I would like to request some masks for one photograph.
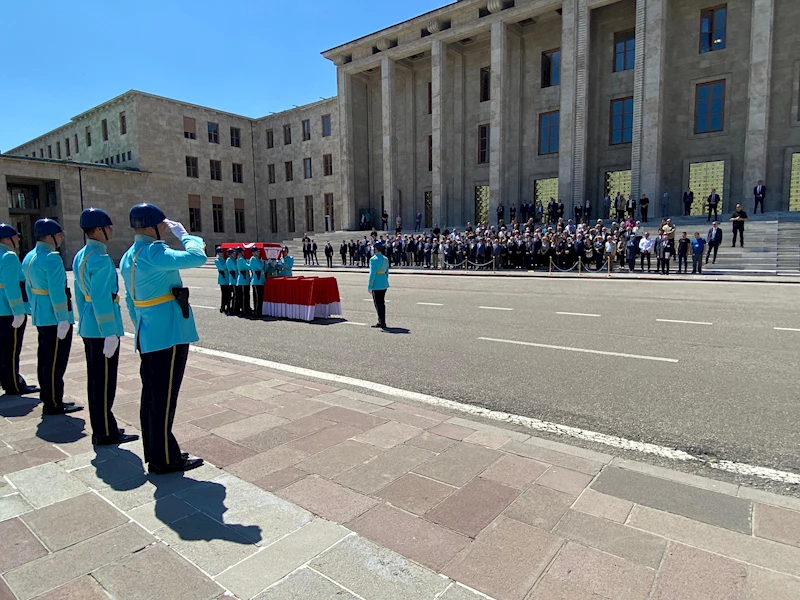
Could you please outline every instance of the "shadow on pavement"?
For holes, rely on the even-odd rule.
[[[5,417],[18,417],[25,416],[31,413],[39,403],[39,398],[4,394],[0,396],[0,416]]]
[[[76,442],[86,437],[86,433],[84,432],[85,420],[67,415],[44,416],[37,424],[37,437],[51,443],[58,444],[66,444]]]
[[[396,327],[389,327],[381,331],[386,333],[395,334],[410,334],[410,330],[406,328]]]
[[[307,323],[313,325],[320,325],[324,326],[343,323],[347,320],[343,318],[324,318],[322,319],[315,319]]]

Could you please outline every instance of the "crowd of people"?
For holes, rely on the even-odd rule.
[[[258,248],[250,249],[250,258],[245,258],[245,247],[230,248],[226,251],[219,246],[214,249],[216,254],[215,263],[218,273],[218,284],[221,289],[221,302],[219,312],[231,316],[260,318],[264,315],[262,310],[264,293],[265,280],[270,277],[278,276],[291,277],[295,258],[290,256],[288,247],[284,246],[279,258],[266,258]],[[250,303],[251,292],[253,301],[252,309]]]

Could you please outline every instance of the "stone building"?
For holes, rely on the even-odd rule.
[[[762,178],[768,187],[765,210],[800,210],[800,2],[793,0],[462,0],[323,52],[336,65],[337,97],[255,120],[133,90],[73,118],[70,123],[3,155],[21,157],[0,161],[7,184],[10,211],[31,220],[46,209],[21,213],[16,204],[28,172],[46,171],[48,179],[39,181],[39,198],[56,197],[54,209],[70,225],[80,201],[71,180],[94,164],[95,190],[106,184],[116,202],[142,197],[155,202],[204,236],[209,246],[225,241],[279,240],[309,232],[355,228],[367,210],[378,223],[383,209],[409,226],[420,211],[427,225],[458,225],[492,218],[500,201],[507,207],[560,196],[571,212],[574,203],[590,199],[596,215],[604,194],[649,195],[652,214],[661,215],[659,197],[668,192],[670,214],[682,213],[681,194],[688,187],[695,193],[694,213],[701,212],[712,187],[722,195],[724,213],[741,201],[752,210],[752,187]],[[133,192],[116,188],[120,181],[138,181]],[[121,179],[118,172],[137,173]]]

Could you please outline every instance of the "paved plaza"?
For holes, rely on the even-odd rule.
[[[187,474],[145,476],[140,443],[93,450],[85,421],[87,412],[42,419],[35,399],[5,397],[0,400],[0,537],[5,541],[0,556],[0,600],[205,599],[228,597],[265,600],[304,598],[498,600],[698,599],[789,600],[800,596],[800,501],[729,483],[707,479],[535,437],[519,431],[416,405],[289,376],[285,373],[191,353],[174,428],[184,450],[206,458],[208,465]],[[139,406],[138,358],[124,339],[116,414],[130,432],[137,430]],[[85,368],[80,345],[75,343],[65,385],[71,399],[85,404]],[[35,349],[28,336],[21,368],[30,378],[35,369]]]

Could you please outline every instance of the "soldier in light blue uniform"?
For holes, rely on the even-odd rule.
[[[236,292],[239,296],[241,311],[241,316],[247,317],[251,316],[250,297],[250,275],[248,266],[248,262],[244,257],[244,251],[243,247],[237,247],[236,251],[237,259],[237,269]]]
[[[374,303],[378,317],[378,323],[372,327],[386,330],[385,298],[386,292],[389,287],[388,275],[389,271],[389,259],[383,255],[383,242],[378,242],[373,246],[374,254],[369,262],[370,271],[369,275],[368,290],[373,297]]]
[[[288,246],[284,246],[282,258],[279,260],[278,265],[279,266],[278,275],[279,276],[291,277],[294,263],[294,258],[289,255],[289,250]]]
[[[206,262],[205,245],[202,238],[189,235],[180,223],[167,220],[163,212],[154,205],[145,203],[134,206],[130,211],[130,223],[135,232],[134,244],[121,259],[120,268],[127,292],[126,303],[135,327],[135,348],[140,352],[141,364],[140,373],[142,381],[141,422],[145,457],[150,473],[160,474],[197,468],[203,463],[201,459],[182,454],[172,431],[176,405],[191,343],[199,340],[188,298],[188,289],[183,287],[179,270],[203,266]],[[164,243],[163,236],[168,229],[182,242],[184,250],[173,250]]]
[[[0,224],[0,383],[6,394],[19,395],[38,392],[39,388],[27,384],[19,373],[19,361],[27,319],[30,309],[18,252],[19,244],[19,234],[10,224]]]
[[[87,365],[87,392],[93,445],[115,445],[139,440],[139,435],[126,434],[118,426],[112,410],[116,392],[119,358],[119,344],[124,331],[118,295],[119,289],[117,273],[113,261],[107,252],[106,244],[113,236],[113,223],[108,214],[101,209],[87,208],[80,214],[80,226],[87,238],[87,243],[73,258],[75,297],[79,318],[78,332],[83,340]]]
[[[226,267],[228,271],[228,283],[230,292],[228,308],[227,315],[235,314],[234,315],[241,311],[241,305],[237,303],[235,289],[236,291],[237,269],[237,263],[234,249],[230,248],[227,251]]]
[[[259,319],[263,316],[263,305],[265,278],[265,265],[260,255],[261,249],[254,247],[252,250],[252,255],[248,263],[248,267],[251,273],[251,278],[250,282],[252,291],[253,301],[253,315]]]
[[[218,271],[218,284],[221,290],[221,298],[220,313],[227,313],[230,311],[231,295],[231,290],[229,282],[229,274],[226,260],[223,249],[217,245],[215,250],[216,256],[215,261],[215,265]]]
[[[32,321],[38,332],[37,375],[41,389],[40,398],[43,403],[43,415],[63,414],[83,410],[72,403],[63,403],[64,389],[63,377],[67,367],[71,347],[74,321],[70,291],[67,286],[66,273],[62,259],[57,249],[62,243],[64,236],[62,228],[56,221],[46,218],[35,221],[34,234],[37,240],[36,246],[23,260],[22,269],[26,279],[26,290],[31,303]]]

